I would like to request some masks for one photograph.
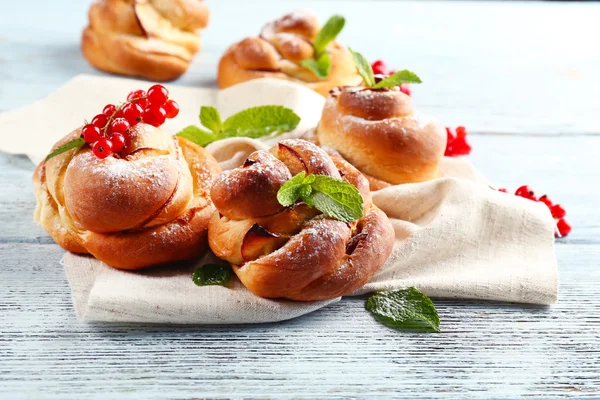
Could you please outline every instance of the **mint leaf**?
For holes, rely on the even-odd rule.
[[[184,128],[176,134],[176,136],[183,137],[203,147],[216,140],[221,139],[217,135],[213,134],[193,125],[191,125]]]
[[[48,155],[45,159],[45,161],[47,161],[56,156],[72,149],[78,148],[82,147],[86,143],[84,139],[82,138],[78,138],[73,140],[72,140],[60,146],[49,154]]]
[[[439,317],[432,300],[414,287],[401,290],[389,292],[379,292],[368,298],[365,304],[365,308],[371,312],[379,322],[396,329],[404,329],[440,332],[439,323],[440,325]]]
[[[202,106],[200,112],[199,116],[201,124],[205,127],[209,129],[214,133],[221,133],[223,129],[223,124],[221,120],[220,114],[216,108],[208,106]]]
[[[303,181],[306,175],[307,174],[303,171],[292,178],[283,184],[278,191],[277,195],[277,199],[280,204],[285,207],[291,206],[293,204],[301,197],[301,193],[300,189],[304,186]]]
[[[243,136],[253,138],[258,138],[269,135],[273,133],[281,133],[290,131],[296,128],[301,119],[292,110],[282,106],[268,105],[270,106],[263,106],[253,107],[242,111],[228,118],[223,124],[223,133],[225,137],[234,137]]]
[[[351,184],[328,176],[320,175],[315,175],[314,180],[310,185],[313,190],[308,199],[316,208],[327,216],[345,222],[353,222],[363,216],[363,200],[357,188]]]
[[[334,40],[344,27],[345,23],[345,18],[339,15],[334,15],[327,21],[318,33],[313,41],[313,45],[315,52],[317,56],[322,54],[326,49],[327,45]]]
[[[401,70],[403,71],[398,71],[390,76],[389,76],[373,86],[374,89],[392,87],[407,83],[422,83],[421,79],[414,73],[410,71],[406,70]]]
[[[302,66],[311,70],[319,79],[323,79],[327,77],[330,71],[331,67],[331,62],[329,54],[323,53],[315,59],[307,59],[302,61],[301,64]]]
[[[359,74],[362,78],[364,82],[366,87],[372,87],[375,83],[373,72],[370,64],[362,54],[355,52],[349,48],[350,51],[353,57],[356,68]]]
[[[213,264],[205,264],[205,265],[195,270],[192,276],[193,282],[198,286],[218,285],[225,286],[228,284],[231,279],[231,269],[229,265]]]
[[[306,176],[305,172],[301,172],[283,185],[279,190],[277,194],[277,198],[280,204],[287,207],[293,204],[300,198],[309,206],[316,208],[328,217],[347,222],[353,222],[363,216],[363,199],[356,187],[347,182],[323,175],[310,175]]]

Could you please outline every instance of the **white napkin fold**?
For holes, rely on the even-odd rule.
[[[445,158],[442,163],[441,178],[429,182],[394,186],[373,193],[373,201],[390,217],[396,233],[396,241],[391,258],[368,284],[353,294],[415,286],[431,297],[468,298],[542,304],[556,303],[558,288],[557,266],[554,251],[554,222],[545,205],[491,190],[485,183],[485,178],[465,160]],[[64,265],[71,288],[78,318],[85,322],[108,321],[195,324],[272,322],[293,318],[313,311],[338,300],[308,303],[263,299],[253,295],[235,279],[230,288],[195,286],[191,279],[192,271],[214,255],[207,254],[202,260],[135,273],[115,270],[90,257],[65,254]],[[20,132],[0,144],[0,150],[27,154],[35,161],[40,160],[56,140],[82,123],[82,115],[90,119],[107,103],[126,96],[130,89],[147,87],[147,83],[125,79],[79,76],[47,98],[25,108],[0,115],[0,130]],[[186,125],[198,123],[197,116],[200,105],[214,105],[226,116],[248,107],[263,104],[280,104],[294,109],[302,118],[301,127],[286,136],[292,137],[315,125],[319,119],[324,99],[306,88],[282,81],[266,79],[251,81],[222,91],[168,86],[173,96],[181,105],[181,116],[165,125],[166,130],[173,132]],[[252,151],[267,147],[275,140],[228,139],[211,144],[208,148],[225,169],[235,168]]]

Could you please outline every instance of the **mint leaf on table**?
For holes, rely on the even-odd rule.
[[[47,156],[44,161],[47,161],[56,156],[65,152],[73,149],[82,147],[86,142],[83,138],[79,138],[72,140],[60,146],[49,154]]]
[[[365,304],[365,308],[371,312],[377,320],[390,327],[397,329],[403,329],[440,332],[440,323],[438,315],[432,300],[414,287],[410,287],[402,290],[386,292],[379,292],[368,298]]]
[[[218,285],[222,286],[226,286],[231,279],[231,268],[229,265],[215,264],[205,264],[205,265],[195,270],[192,276],[193,282],[198,286]]]
[[[302,199],[306,204],[317,209],[327,216],[345,222],[353,222],[363,216],[363,200],[357,188],[347,182],[323,175],[310,175],[306,176],[305,172],[301,172],[283,185],[278,191],[277,198],[280,204],[287,207],[295,203],[298,199]]]
[[[220,114],[216,108],[207,106],[202,106],[200,112],[200,121],[202,125],[210,130],[215,133],[221,132],[223,128],[223,124],[221,120]]]
[[[406,70],[401,70],[387,77],[374,85],[373,88],[375,89],[391,87],[400,86],[401,84],[412,83],[422,83],[421,79],[414,73],[410,71]]]
[[[302,61],[301,64],[304,67],[309,69],[320,79],[326,78],[329,74],[331,67],[331,62],[329,54],[323,53],[315,59],[307,59]]]
[[[367,60],[361,53],[355,52],[351,49],[349,49],[353,57],[356,68],[359,74],[362,78],[364,82],[366,87],[373,87],[375,84],[375,80],[372,68],[370,64]]]
[[[217,109],[213,107],[202,106],[200,112],[200,118],[201,124],[213,132],[208,132],[198,127],[191,125],[178,132],[176,136],[184,137],[201,146],[205,146],[215,141],[231,137],[241,137],[258,138],[274,134],[278,134],[292,130],[296,128],[300,121],[300,117],[291,110],[282,106],[269,105],[249,108],[233,115],[223,122]]]
[[[327,46],[330,42],[334,41],[343,28],[345,24],[345,17],[338,15],[333,15],[323,26],[316,36],[313,42],[313,45],[316,55],[320,55],[325,52]]]

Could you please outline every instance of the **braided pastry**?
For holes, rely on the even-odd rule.
[[[93,2],[89,10],[89,26],[85,28],[82,38],[82,51],[87,60],[96,68],[112,73],[141,77],[157,81],[172,80],[182,75],[187,69],[194,55],[201,47],[200,39],[196,31],[207,26],[209,15],[208,9],[202,0],[98,0]]]
[[[314,57],[312,42],[320,29],[316,17],[307,13],[297,11],[265,25],[262,30],[259,37],[248,37],[230,47],[220,60],[218,70],[218,84],[222,89],[248,80],[267,77],[287,80],[304,85],[324,96],[335,86],[358,84],[361,80],[356,71],[352,56],[346,48],[336,41],[331,42],[327,48],[331,61],[331,69],[327,77],[321,80],[311,70],[299,65],[302,61]]]
[[[213,215],[209,225],[209,245],[217,256],[231,263],[235,272],[244,285],[257,296],[307,301],[332,298],[344,295],[361,287],[379,270],[391,253],[394,237],[393,228],[384,213],[372,204],[368,183],[358,170],[340,158],[331,157],[316,145],[297,139],[282,140],[268,151],[256,151],[250,155],[243,166],[223,173],[215,181],[211,189],[211,196],[218,212]],[[302,171],[343,179],[357,187],[364,200],[364,216],[351,224],[327,218],[317,210],[299,202],[284,209],[277,200],[277,190],[288,180]]]
[[[360,87],[341,87],[333,90],[326,101],[319,124],[316,130],[316,140],[322,146],[333,149],[357,168],[369,179],[371,190],[377,190],[390,185],[424,181],[436,178],[439,174],[439,164],[444,154],[447,139],[445,130],[438,122],[416,115],[411,99],[396,87],[389,89],[375,89]]]
[[[131,141],[123,158],[117,157],[97,158],[88,147],[68,151],[39,164],[33,178],[37,204],[34,217],[49,233],[58,244],[70,252],[89,253],[109,265],[123,269],[138,269],[165,263],[192,258],[199,255],[206,249],[208,220],[215,210],[208,192],[213,178],[221,171],[217,162],[207,151],[184,138],[173,137],[150,125],[139,123],[130,129]],[[55,148],[81,135],[81,129],[77,129],[59,142]]]

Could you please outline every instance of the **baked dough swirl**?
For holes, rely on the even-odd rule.
[[[92,65],[101,70],[112,73],[140,77],[157,81],[173,80],[184,73],[201,46],[198,30],[207,26],[209,17],[208,9],[202,0],[94,0],[89,10],[89,24],[85,29],[82,36],[82,51],[85,57]]]
[[[101,159],[95,156],[88,146],[68,151],[39,164],[34,174],[33,181],[37,204],[34,217],[48,232],[59,245],[69,251],[77,253],[89,253],[110,266],[123,269],[138,269],[200,256],[207,247],[207,227],[214,208],[208,192],[214,177],[221,172],[219,164],[205,149],[183,138],[173,137],[150,125],[139,123],[130,129],[131,140],[126,156]],[[81,129],[77,129],[56,144],[55,148],[81,135]]]
[[[375,89],[360,87],[342,87],[334,89],[327,99],[316,132],[316,140],[321,146],[333,149],[367,176],[373,191],[389,185],[424,181],[433,179],[439,176],[439,164],[444,154],[447,139],[445,129],[437,122],[419,115],[414,110],[411,98],[403,93],[398,88],[384,89]]]
[[[285,298],[304,301],[327,299],[345,295],[361,287],[379,270],[391,253],[394,237],[393,229],[385,214],[372,203],[367,181],[361,173],[339,157],[331,157],[316,145],[299,139],[282,140],[268,151],[256,151],[249,156],[243,166],[223,173],[215,180],[211,189],[211,196],[218,212],[213,215],[209,225],[209,244],[215,255],[231,263],[237,276],[248,289],[258,296],[270,298]],[[351,224],[328,218],[315,209],[299,202],[285,209],[277,200],[277,190],[288,180],[302,171],[311,174],[326,175],[349,182],[359,189],[364,201],[364,216]]]
[[[305,12],[296,11],[266,24],[258,37],[248,37],[228,48],[219,63],[218,72],[218,84],[222,89],[248,80],[267,77],[287,80],[304,85],[324,96],[333,88],[340,85],[351,85],[358,84],[361,80],[356,70],[351,53],[337,41],[330,42],[326,50],[330,54],[331,64],[331,69],[326,79],[319,79],[315,73],[300,65],[301,61],[312,58],[314,54],[312,43],[320,28],[315,16]]]

